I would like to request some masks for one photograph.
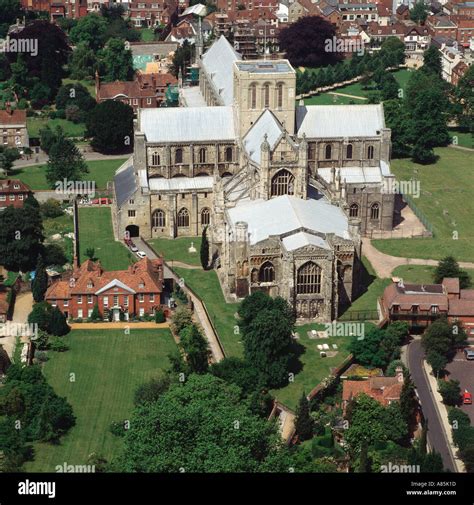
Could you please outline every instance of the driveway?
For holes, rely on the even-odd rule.
[[[466,388],[470,393],[474,394],[474,361],[466,360],[463,351],[457,353],[452,362],[447,365],[446,367],[450,374],[449,379],[455,379],[459,381],[462,393]],[[461,405],[461,409],[470,417],[471,425],[474,425],[474,405]]]
[[[420,401],[424,417],[428,422],[428,441],[431,447],[437,451],[442,457],[444,467],[453,472],[457,471],[453,456],[450,450],[448,441],[443,428],[441,419],[432,394],[431,387],[425,374],[423,365],[424,351],[422,348],[420,339],[415,339],[408,345],[407,354],[408,367]]]
[[[32,309],[33,301],[32,292],[19,294],[16,299],[13,316],[11,323],[27,323],[28,316]],[[0,338],[0,343],[4,348],[11,359],[12,359],[15,347],[16,335],[12,335]],[[28,337],[22,337],[21,342],[28,342]]]

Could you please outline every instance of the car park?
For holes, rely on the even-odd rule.
[[[472,348],[465,348],[464,351],[465,356],[467,360],[474,360],[474,349]]]
[[[129,245],[130,250],[133,252],[138,252],[138,248],[135,244],[134,245],[132,241]]]
[[[143,251],[139,251],[135,254],[140,258],[144,258],[146,257],[146,253]]]
[[[472,403],[472,394],[465,390],[463,394],[463,404],[467,405],[471,405]]]

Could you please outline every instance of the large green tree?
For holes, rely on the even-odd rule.
[[[49,329],[49,333],[56,336],[63,336],[70,332],[70,328],[67,323],[65,315],[62,313],[58,307],[54,307],[51,313],[51,317]]]
[[[39,255],[35,273],[35,277],[32,283],[32,290],[33,298],[35,302],[40,302],[44,300],[44,295],[47,289],[48,285],[48,278],[44,262],[42,255]]]
[[[442,69],[441,54],[437,47],[431,45],[424,53],[423,65],[421,69],[424,73],[434,74],[438,79],[442,79]]]
[[[453,256],[447,256],[439,261],[438,264],[433,273],[433,279],[435,283],[442,283],[444,278],[458,278],[460,283],[460,288],[463,289],[470,287],[471,281],[469,274],[465,271],[460,268],[458,263]]]
[[[194,323],[182,329],[180,333],[180,344],[186,355],[186,361],[192,373],[205,373],[208,369],[210,352],[208,346],[208,342],[199,329]]]
[[[423,0],[417,0],[410,11],[410,19],[418,24],[423,25],[427,19],[428,13],[428,8]]]
[[[270,458],[280,451],[280,442],[275,425],[252,414],[247,404],[241,401],[241,393],[237,386],[227,384],[223,381],[208,374],[202,375],[191,375],[185,384],[174,384],[155,401],[147,402],[136,407],[131,420],[131,426],[125,436],[125,446],[117,464],[117,470],[128,472],[235,472],[256,472]]]
[[[202,234],[202,238],[200,250],[200,256],[201,264],[204,270],[207,270],[209,267],[209,242],[207,236],[207,227],[206,225],[203,229]]]
[[[312,438],[314,431],[314,421],[311,416],[310,411],[309,402],[304,391],[299,401],[298,407],[296,412],[295,427],[296,434],[298,435],[299,441],[304,441]]]
[[[81,153],[72,140],[65,137],[60,137],[52,145],[49,152],[49,158],[46,169],[46,178],[51,187],[54,188],[56,183],[61,182],[65,179],[69,181],[79,181],[83,179],[83,176],[89,172],[88,168]]]
[[[102,153],[109,154],[131,152],[133,145],[133,121],[134,117],[133,110],[130,106],[119,101],[108,100],[100,103],[89,113],[87,120],[87,132],[88,136],[92,137],[91,144],[95,149]]]
[[[43,230],[43,226],[41,216],[37,209],[29,205],[26,205],[22,208],[15,208],[10,206],[0,213],[0,261],[7,270],[18,272],[19,271],[27,272],[34,269],[37,262],[38,256],[42,250],[42,243],[44,239]]]
[[[110,39],[104,49],[100,51],[99,56],[101,70],[101,74],[104,80],[110,82],[118,80],[121,81],[128,81],[133,79],[134,72],[132,54],[131,50],[125,46],[125,40],[118,38]]]
[[[70,40],[77,45],[83,43],[87,44],[90,49],[97,51],[103,47],[106,41],[107,21],[105,18],[96,14],[89,14],[81,18],[80,18],[77,24],[70,30]]]
[[[70,76],[74,79],[80,79],[93,78],[98,67],[97,53],[85,42],[81,42],[76,47],[70,58],[69,63]]]

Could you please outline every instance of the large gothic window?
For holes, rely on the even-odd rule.
[[[182,208],[178,213],[177,220],[177,226],[180,227],[189,227],[189,213],[187,209],[186,208]]]
[[[209,225],[210,223],[210,212],[209,208],[203,208],[201,212],[201,225]]]
[[[199,151],[199,163],[205,163],[206,161],[206,150],[205,148],[201,148]]]
[[[233,151],[232,147],[227,147],[225,151],[225,161],[228,162],[232,162],[233,158]]]
[[[153,228],[157,228],[164,227],[166,223],[165,213],[163,210],[159,209],[153,212],[152,217],[152,224]]]
[[[325,147],[325,159],[328,160],[332,158],[332,146],[329,144],[328,143]]]
[[[290,195],[294,195],[294,176],[287,170],[283,169],[278,172],[272,179],[271,186],[271,196]]]
[[[370,212],[371,219],[378,220],[379,218],[380,207],[378,203],[374,203],[371,207]]]
[[[250,108],[252,109],[256,109],[257,95],[257,88],[255,84],[252,84],[249,89],[250,98],[249,103],[250,101]]]
[[[359,208],[357,204],[353,203],[350,207],[350,214],[349,212],[350,217],[358,217],[359,212]]]
[[[155,151],[152,155],[152,165],[155,166],[159,166],[160,164],[160,155],[156,152]]]
[[[281,82],[277,87],[277,108],[282,108],[283,106],[283,85]]]
[[[274,267],[272,263],[268,261],[265,261],[260,268],[259,273],[259,281],[262,282],[273,282],[275,278],[275,272]]]
[[[270,86],[269,84],[265,84],[263,87],[263,103],[264,107],[269,107],[270,105]]]
[[[183,151],[181,148],[177,148],[175,151],[175,164],[178,164],[183,163]]]
[[[299,268],[297,272],[297,294],[311,294],[320,293],[321,289],[321,268],[317,265],[311,261],[306,263]]]
[[[353,146],[352,144],[348,144],[346,148],[346,158],[348,159],[352,159],[353,155]]]
[[[370,145],[367,149],[367,158],[369,159],[373,159],[374,157],[374,146]]]

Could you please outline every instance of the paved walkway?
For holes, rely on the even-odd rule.
[[[394,269],[399,266],[404,265],[438,266],[438,260],[410,258],[399,257],[388,255],[379,251],[372,245],[371,240],[367,238],[363,238],[362,241],[363,245],[362,249],[363,255],[367,257],[379,278],[390,278]],[[460,267],[463,268],[474,269],[474,263],[470,262],[459,262]]]
[[[117,329],[123,329],[127,328],[132,329],[152,329],[169,328],[169,322],[162,323],[146,322],[142,322],[124,321],[122,322],[110,322],[88,323],[74,323],[70,324],[71,329],[93,330],[104,329],[108,330]]]
[[[168,260],[168,263],[170,263],[172,267],[176,267],[188,269],[202,269],[202,267],[200,266],[192,265],[178,261],[174,260]]]
[[[13,170],[47,163],[49,158],[47,154],[42,152],[42,153],[33,155],[28,159],[20,159],[15,161],[13,166]],[[84,152],[80,149],[83,156],[86,161],[96,161],[114,159],[129,158],[132,154],[109,155],[105,155],[97,152]]]
[[[335,92],[328,92],[328,94],[332,95],[336,95],[346,97],[353,99],[356,99],[364,101],[369,100],[365,97],[364,97],[353,95],[343,93]]]
[[[453,148],[467,151],[472,152],[474,152],[474,150],[473,148],[469,148],[462,146],[450,144],[451,145],[447,146]]]
[[[12,323],[24,324],[27,323],[28,316],[32,309],[33,303],[33,299],[31,291],[26,293],[22,293],[18,295],[15,302],[14,311],[12,318]],[[10,358],[12,359],[14,354],[16,339],[16,335],[10,335],[12,336],[1,337],[0,341]],[[28,337],[21,337],[21,342],[28,342]]]

